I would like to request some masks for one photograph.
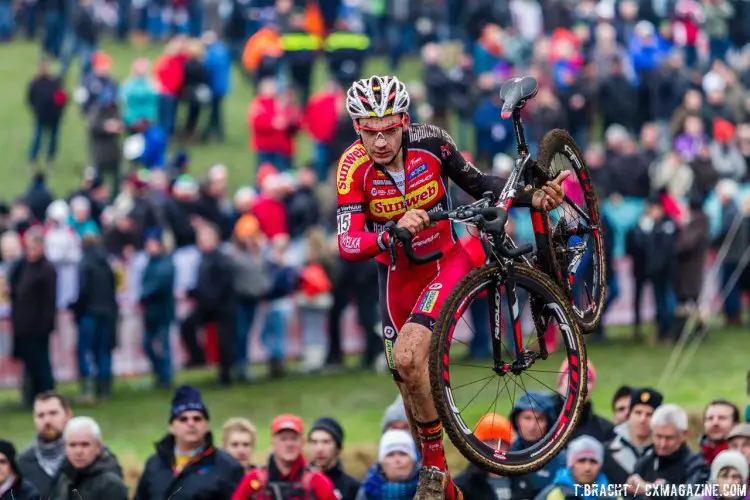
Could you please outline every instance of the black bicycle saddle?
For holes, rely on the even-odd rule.
[[[500,92],[500,97],[503,101],[501,116],[504,120],[511,116],[513,111],[517,108],[523,107],[528,99],[533,98],[536,94],[538,90],[538,83],[535,78],[528,76],[510,78],[502,86]]]

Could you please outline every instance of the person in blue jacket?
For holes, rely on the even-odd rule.
[[[203,35],[202,40],[206,48],[204,66],[208,75],[208,81],[212,94],[209,118],[202,139],[206,142],[212,134],[220,142],[224,142],[224,129],[222,115],[222,106],[224,99],[229,92],[231,79],[231,56],[229,50],[225,44],[219,40],[214,32],[208,31]]]
[[[592,436],[584,435],[572,440],[568,447],[566,467],[559,469],[551,485],[537,495],[535,500],[555,500],[574,497],[586,500],[596,498],[607,497],[612,498],[618,495],[608,495],[617,491],[607,489],[609,482],[606,477],[601,471],[604,458],[604,446]]]
[[[554,423],[556,417],[555,412],[552,393],[530,390],[518,399],[514,406],[510,416],[510,420],[516,437],[510,448],[511,451],[520,451],[531,447],[545,436],[550,425]],[[512,478],[512,498],[533,498],[552,483],[558,470],[566,466],[565,452],[561,452],[539,471]]]

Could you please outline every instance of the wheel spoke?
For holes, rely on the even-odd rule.
[[[457,386],[453,386],[450,388],[454,391],[458,389],[462,388],[487,380],[488,378],[492,378],[497,375],[494,374],[480,379],[475,380],[475,381],[464,384]]]
[[[483,387],[475,395],[464,407],[464,408],[459,411],[459,413],[463,413],[463,412],[481,393],[487,386],[491,382],[491,378],[489,378]]]

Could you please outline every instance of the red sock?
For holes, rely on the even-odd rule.
[[[422,465],[428,467],[435,467],[442,471],[447,471],[447,467],[442,440],[443,429],[440,420],[425,423],[417,422],[418,433],[422,443]]]

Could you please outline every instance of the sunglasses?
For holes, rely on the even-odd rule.
[[[365,139],[369,140],[378,139],[380,134],[382,134],[384,138],[394,138],[400,134],[403,126],[407,123],[405,115],[400,121],[384,128],[375,128],[363,126],[357,123],[355,126],[355,130]]]
[[[205,421],[205,418],[202,416],[182,416],[178,418],[178,421],[182,423],[187,423],[192,421],[194,423],[199,423]]]

